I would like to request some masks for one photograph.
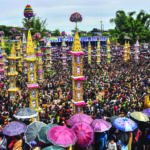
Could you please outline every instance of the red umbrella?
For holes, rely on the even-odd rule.
[[[64,147],[68,147],[74,145],[76,143],[77,139],[77,138],[74,132],[70,129],[65,126],[55,126],[48,130],[47,137],[49,141],[55,145]]]
[[[76,123],[71,129],[76,133],[78,141],[77,139],[77,146],[81,147],[82,148],[89,146],[93,141],[94,134],[93,130],[90,125],[87,124],[82,122],[83,123]]]

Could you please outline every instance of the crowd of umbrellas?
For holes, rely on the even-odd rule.
[[[103,119],[97,119],[93,120],[89,115],[83,114],[82,113],[73,115],[72,117],[67,120],[67,126],[62,126],[55,124],[44,124],[46,123],[36,121],[32,123],[27,126],[23,122],[19,121],[14,121],[5,126],[2,131],[4,135],[9,136],[16,136],[22,134],[23,132],[25,136],[25,140],[28,145],[36,145],[37,142],[42,142],[43,144],[50,145],[42,150],[63,150],[66,148],[71,147],[75,145],[80,148],[84,148],[89,146],[90,145],[91,145],[94,140],[94,133],[97,132],[103,132],[107,131],[113,126],[117,129],[124,132],[131,132],[138,128],[138,124],[137,123],[138,121],[143,122],[147,122],[149,121],[150,113],[150,109],[146,109],[142,112],[133,112],[130,114],[131,118],[124,117],[114,116],[110,118],[109,117],[110,121],[107,121]],[[32,110],[29,108],[22,108],[13,116],[18,119],[27,118],[32,118],[37,115],[36,111]]]

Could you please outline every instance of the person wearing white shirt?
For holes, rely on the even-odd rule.
[[[113,141],[115,140],[111,140],[108,145],[108,149],[106,150],[117,150],[117,146],[115,142]]]

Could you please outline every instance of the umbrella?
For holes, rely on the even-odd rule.
[[[149,118],[150,116],[150,108],[146,109],[142,112],[145,113]]]
[[[27,127],[24,123],[16,121],[14,121],[10,123],[5,126],[2,131],[4,135],[10,136],[14,136],[19,135],[22,133],[24,133]]]
[[[133,112],[129,115],[136,120],[144,122],[148,122],[149,120],[148,116],[144,113],[140,112],[139,112],[135,111],[137,112]]]
[[[93,141],[94,134],[93,130],[90,125],[87,124],[83,122],[79,123],[77,123],[71,128],[76,134],[78,139],[76,144],[78,144],[76,145],[82,148],[89,146]]]
[[[66,150],[64,148],[57,146],[50,146],[48,147],[47,147],[41,150]]]
[[[47,137],[49,141],[55,145],[64,147],[68,147],[75,144],[77,140],[77,138],[74,132],[70,129],[65,126],[55,126],[48,130]]]
[[[113,121],[117,118],[119,117],[117,116],[111,116],[113,117],[108,117],[110,118],[106,119],[108,121],[109,119],[109,122],[113,123]]]
[[[38,133],[38,137],[39,141],[43,142],[44,143],[49,143],[49,141],[47,139],[47,133],[49,129],[57,125],[53,124],[49,124],[44,126],[43,126]]]
[[[108,122],[102,119],[96,119],[92,122],[91,127],[93,128],[94,132],[104,132],[110,129],[112,125]]]
[[[18,110],[14,116],[15,118],[20,119],[26,119],[33,118],[38,116],[38,113],[36,111],[29,108],[22,108]]]
[[[29,143],[33,141],[37,138],[38,134],[38,133],[42,127],[46,125],[47,124],[45,124],[42,122],[35,122],[31,123],[31,124],[27,126],[27,131],[26,129],[25,134],[26,142]]]
[[[77,115],[73,115],[68,121],[67,119],[67,124],[71,126],[72,126],[76,123],[85,122],[83,123],[91,124],[93,120],[91,117],[85,114],[75,114]]]
[[[127,145],[129,141],[129,137],[128,133],[122,132],[119,136],[119,138],[124,145]]]
[[[113,122],[113,124],[117,129],[125,132],[134,131],[138,126],[135,122],[128,118],[123,117],[120,117],[116,118]]]

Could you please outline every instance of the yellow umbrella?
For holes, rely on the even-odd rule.
[[[144,113],[135,111],[136,112],[133,112],[129,115],[136,120],[144,122],[148,122],[149,120],[148,116],[145,114]]]

